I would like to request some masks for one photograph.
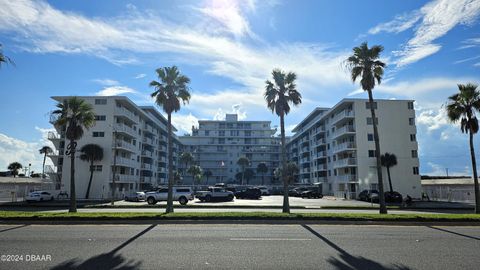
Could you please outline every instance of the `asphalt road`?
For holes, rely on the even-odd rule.
[[[0,254],[5,255],[23,255],[23,261],[6,262],[3,255],[0,264],[0,269],[197,269],[379,269],[478,269],[480,262],[480,227],[418,227],[378,226],[274,225],[67,225],[0,225]],[[31,262],[32,258],[41,259],[46,260]]]

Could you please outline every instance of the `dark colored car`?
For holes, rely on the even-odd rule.
[[[378,194],[379,194],[377,190],[364,190],[358,194],[358,199],[362,201],[366,201],[371,202],[369,201],[378,202]]]
[[[315,189],[308,190],[301,193],[301,197],[304,198],[323,198],[323,196],[319,191],[319,190],[315,188]]]
[[[388,191],[384,193],[385,195],[385,201],[388,203],[401,203],[403,202],[403,198],[402,195],[398,192],[394,191],[392,192]]]
[[[261,197],[262,193],[260,189],[256,188],[248,188],[241,191],[235,193],[235,197],[238,199],[258,199]]]
[[[294,188],[290,190],[289,189],[288,195],[291,196],[300,197],[302,192],[309,190],[308,188],[304,187],[296,187],[298,188]]]

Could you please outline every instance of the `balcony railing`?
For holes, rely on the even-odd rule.
[[[47,138],[51,140],[59,140],[63,138],[60,136],[65,134],[60,134],[60,135],[54,132],[50,131],[49,131],[47,135]]]
[[[119,124],[115,124],[114,129],[115,131],[120,132],[124,132],[130,135],[131,136],[135,137],[136,135],[136,133],[134,129],[126,125]]]
[[[326,157],[327,156],[326,151],[320,151],[316,153],[316,154],[317,159],[319,157]]]
[[[128,158],[120,157],[117,156],[116,159],[116,165],[119,166],[136,167],[138,163],[134,160]]]
[[[339,144],[335,147],[334,148],[334,152],[339,152],[345,150],[354,149],[356,148],[356,144],[353,142],[346,142],[344,143]]]
[[[143,150],[142,150],[141,154],[142,156],[153,157],[153,153],[151,151]]]
[[[352,110],[343,110],[334,117],[332,123],[335,123],[342,119],[346,117],[354,117],[354,111]]]
[[[334,137],[337,137],[342,135],[346,133],[351,133],[355,132],[355,129],[353,125],[346,125],[341,128],[337,129],[334,134]]]
[[[357,175],[352,175],[348,174],[346,175],[339,175],[335,176],[335,181],[340,182],[346,182],[344,183],[351,182],[357,182],[358,180],[358,179]]]
[[[136,150],[136,147],[134,145],[124,141],[119,141],[117,140],[116,146],[117,148],[121,148],[129,150],[133,152],[137,151]],[[113,143],[112,146],[112,148],[115,148],[115,143]]]
[[[335,167],[344,167],[348,166],[357,165],[357,159],[355,158],[344,158],[346,159],[342,159],[335,161]]]
[[[115,113],[118,114],[129,117],[132,120],[137,121],[137,117],[135,117],[134,113],[123,107],[116,107],[115,109]]]
[[[320,164],[315,167],[317,171],[323,171],[327,170],[327,164]]]

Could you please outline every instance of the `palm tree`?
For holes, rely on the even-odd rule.
[[[475,197],[475,213],[480,214],[480,195],[474,147],[473,140],[473,135],[479,131],[479,126],[476,114],[480,109],[480,93],[477,89],[477,85],[469,83],[465,85],[460,84],[458,85],[459,93],[453,95],[448,98],[449,100],[447,106],[447,112],[449,120],[454,123],[460,120],[461,129],[462,133],[469,133],[469,139],[470,151],[473,173]]]
[[[346,64],[351,73],[351,78],[354,83],[359,77],[361,78],[360,83],[363,90],[368,92],[369,102],[373,127],[375,147],[375,152],[377,171],[379,196],[380,212],[382,214],[387,214],[387,209],[385,203],[380,154],[379,134],[378,133],[374,102],[372,92],[375,86],[376,82],[381,83],[382,78],[386,64],[378,60],[384,47],[376,45],[369,48],[366,41],[358,47],[353,47],[353,55],[346,60]]]
[[[272,112],[277,114],[280,118],[281,134],[281,156],[282,168],[285,168],[287,164],[286,152],[285,129],[284,118],[290,111],[290,103],[297,107],[301,102],[302,98],[300,93],[296,89],[296,74],[292,72],[286,73],[277,68],[272,71],[273,82],[267,80],[266,83],[265,92],[264,96],[267,102],[267,106]],[[290,213],[288,193],[288,182],[285,176],[282,174],[282,180],[284,187],[283,213]]]
[[[243,156],[237,160],[237,166],[238,164],[241,168],[242,172],[241,184],[243,185],[244,184],[245,176],[245,171],[246,167],[250,165],[250,161],[247,157]]]
[[[172,113],[179,111],[181,107],[181,102],[184,104],[188,103],[190,96],[188,85],[191,81],[188,77],[181,74],[176,66],[166,67],[157,69],[156,72],[160,82],[154,80],[150,82],[150,86],[156,90],[150,95],[156,99],[156,104],[162,107],[164,111],[168,116],[168,193],[166,213],[173,213],[173,199],[172,195],[173,177],[173,147],[172,149],[173,139],[171,117]]]
[[[2,64],[3,63],[7,64],[9,63],[13,65],[15,65],[14,63],[10,58],[3,54],[2,45],[1,43],[0,46],[0,68]]]
[[[67,126],[66,133],[66,137],[69,141],[65,154],[70,156],[70,205],[69,212],[76,212],[77,210],[76,202],[75,179],[75,156],[77,141],[83,136],[84,131],[95,125],[95,115],[91,105],[78,97],[72,97],[56,105],[57,109],[52,112],[52,116],[56,118],[53,124],[57,127]]]
[[[193,164],[195,161],[194,156],[189,152],[182,152],[182,153],[179,158],[179,162],[185,164],[184,174],[185,176],[185,172],[187,172],[189,168],[188,164]],[[192,183],[193,181],[193,174],[192,176]]]
[[[262,174],[262,183],[260,184],[264,185],[264,176],[265,176],[264,174],[268,172],[268,168],[265,162],[262,162],[258,164],[256,169],[258,174],[259,173]]]
[[[393,188],[391,178],[390,172],[390,168],[397,165],[397,157],[394,155],[396,154],[390,154],[388,152],[381,156],[381,165],[387,168],[387,173],[389,182],[390,192],[393,192]]]
[[[94,162],[97,161],[101,161],[103,158],[103,148],[98,145],[94,144],[87,144],[82,147],[80,151],[82,152],[80,159],[84,161],[90,162],[90,176],[89,180],[85,197],[87,199],[89,199],[89,195],[92,181],[93,177],[94,167]]]
[[[206,178],[206,185],[208,185],[208,181],[209,177],[211,177],[213,175],[212,171],[208,170],[206,170],[205,172],[204,170],[204,175]]]
[[[249,168],[247,168],[244,173],[244,176],[246,180],[247,185],[249,185],[250,180],[255,176],[255,173],[253,169]]]
[[[53,151],[51,147],[47,146],[43,146],[40,150],[39,148],[39,153],[44,155],[43,159],[42,172],[42,178],[45,178],[45,166],[46,158],[48,154],[53,153]]]
[[[193,192],[194,191],[195,193],[195,182],[200,180],[202,178],[203,172],[200,166],[196,165],[192,165],[192,166],[188,168],[187,172],[192,175]]]
[[[289,162],[286,166],[283,175],[285,175],[287,179],[288,182],[291,183],[295,182],[295,176],[298,175],[299,171],[298,165],[297,164],[293,162]]]
[[[18,173],[19,170],[22,169],[23,165],[18,162],[13,162],[9,164],[7,168],[11,171],[11,172],[14,177],[15,178]]]

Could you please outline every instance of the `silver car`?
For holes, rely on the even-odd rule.
[[[133,202],[145,201],[146,197],[145,192],[133,192],[129,194],[127,194],[124,196],[124,200],[126,201],[135,201]]]

